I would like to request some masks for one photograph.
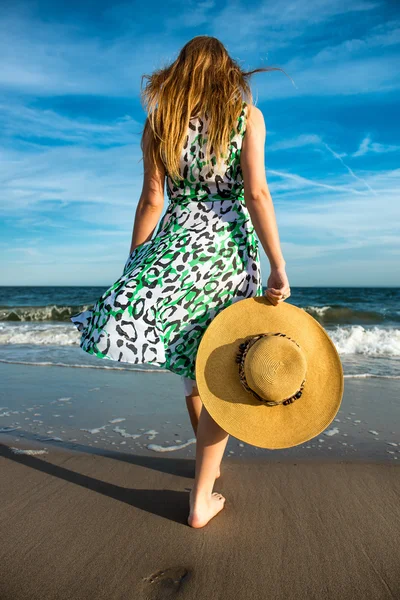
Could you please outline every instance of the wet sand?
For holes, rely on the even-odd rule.
[[[6,446],[0,446],[1,504],[0,596],[2,600],[69,599],[181,599],[240,600],[280,599],[285,600],[379,600],[400,598],[400,469],[396,463],[297,461],[270,462],[264,458],[231,458],[223,462],[222,475],[214,487],[227,497],[224,510],[203,529],[195,530],[187,526],[188,494],[193,483],[194,459],[159,456],[139,456],[117,453],[112,456],[58,449],[43,455],[18,454]]]
[[[195,454],[195,442],[179,377],[173,373],[120,371],[6,364],[0,364],[0,441],[10,446],[19,446],[22,442],[26,448],[47,450],[66,449],[96,453],[122,451],[128,454],[192,458]],[[276,452],[250,446],[230,436],[224,459],[243,457],[262,456],[271,461],[286,459],[290,460],[309,459],[368,461],[382,460],[395,464],[400,461],[400,381],[395,379],[364,378],[346,378],[342,404],[336,418],[325,432],[301,446]]]

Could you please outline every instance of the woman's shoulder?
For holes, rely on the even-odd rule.
[[[265,129],[265,121],[263,112],[254,104],[246,104],[246,129],[252,127],[256,129]]]
[[[264,117],[262,111],[255,105],[250,103],[246,103],[246,108],[247,116],[248,120],[250,117],[254,120],[259,120],[264,119]]]

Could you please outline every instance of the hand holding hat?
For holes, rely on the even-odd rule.
[[[283,301],[290,296],[290,287],[288,279],[286,272],[285,267],[281,267],[277,268],[272,268],[271,273],[268,279],[267,284],[267,288],[265,294],[269,301],[276,306],[279,303]]]

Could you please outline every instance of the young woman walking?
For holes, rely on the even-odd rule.
[[[196,528],[202,527],[224,507],[225,497],[213,491],[228,438],[202,405],[195,382],[196,352],[204,332],[215,316],[232,302],[263,294],[258,244],[259,239],[270,263],[271,271],[266,282],[266,296],[276,305],[291,295],[279,238],[274,209],[266,179],[264,161],[266,130],[263,114],[253,103],[248,79],[254,72],[276,70],[270,67],[244,72],[216,37],[198,36],[188,42],[171,65],[144,76],[148,80],[142,95],[147,114],[141,142],[144,165],[143,187],[136,212],[130,252],[121,277],[105,292],[92,309],[73,316],[72,320],[82,333],[81,344],[82,349],[101,358],[133,363],[155,363],[181,376],[190,419],[197,438],[195,482],[190,497],[188,524]],[[164,189],[165,183],[169,202],[164,216],[159,223],[164,206]]]

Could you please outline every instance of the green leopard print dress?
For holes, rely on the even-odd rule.
[[[207,118],[197,117],[191,119],[181,157],[180,169],[184,179],[177,186],[166,172],[166,184],[169,203],[153,238],[149,241],[135,248],[126,261],[121,277],[106,290],[91,309],[72,316],[71,320],[81,333],[80,346],[83,350],[100,358],[135,364],[145,363],[158,365],[186,378],[195,379],[195,362],[197,350],[205,329],[219,312],[236,301],[262,294],[258,241],[245,203],[240,158],[243,138],[246,130],[247,103],[243,102],[236,129],[232,130],[228,153],[222,166],[217,171],[215,156],[212,152],[210,162],[205,162],[205,143],[207,139]]]

